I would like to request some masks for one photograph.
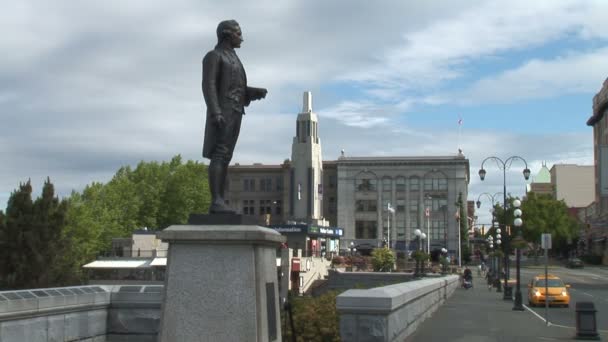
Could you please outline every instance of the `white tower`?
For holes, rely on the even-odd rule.
[[[318,119],[316,114],[312,112],[312,97],[311,92],[304,92],[303,99],[303,107],[302,112],[297,116],[296,135],[293,139],[292,148],[292,155],[290,211],[292,218],[297,221],[303,221],[309,223],[316,223],[322,219],[322,199],[323,195],[322,180],[323,171],[322,166],[322,157],[320,140],[318,134]]]

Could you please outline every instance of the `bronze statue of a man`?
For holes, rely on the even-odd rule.
[[[226,204],[224,199],[227,170],[238,138],[242,117],[245,113],[244,108],[252,102],[266,97],[267,89],[248,87],[245,70],[234,49],[239,47],[243,41],[242,34],[239,24],[234,20],[227,20],[219,23],[217,30],[218,43],[215,48],[207,53],[203,60],[202,89],[207,109],[203,150],[203,157],[210,159],[208,180],[212,198],[209,213],[235,213]]]

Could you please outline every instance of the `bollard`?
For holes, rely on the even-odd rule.
[[[593,302],[576,302],[576,339],[587,340],[599,340],[600,338],[597,331],[596,315],[596,311]]]

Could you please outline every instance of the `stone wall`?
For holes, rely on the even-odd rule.
[[[115,342],[129,341],[140,342],[155,341],[160,321],[160,306],[163,286],[84,286],[38,289],[0,292],[0,342],[32,342],[63,341],[101,342]]]
[[[393,273],[377,272],[345,272],[337,269],[328,271],[328,280],[327,284],[324,288],[325,291],[334,290],[344,290],[360,288],[365,289],[376,287],[380,287],[398,283],[402,283],[410,281],[413,279],[413,274],[397,272]]]
[[[0,342],[10,342],[85,341],[98,342],[106,341],[106,330],[107,308],[110,302],[110,293],[107,289],[100,286],[80,286],[74,287],[12,291],[0,292]]]
[[[337,307],[340,317],[340,332],[342,341],[347,342],[372,341],[402,341],[415,331],[419,324],[429,317],[452,294],[459,284],[459,278],[456,274],[445,277],[419,280],[365,290],[348,290],[337,297]]]

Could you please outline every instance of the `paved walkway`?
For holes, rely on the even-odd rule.
[[[418,341],[422,342],[433,341],[443,342],[460,341],[464,342],[499,341],[511,342],[516,341],[574,341],[576,330],[554,326],[546,326],[546,323],[529,311],[512,311],[513,302],[502,300],[502,293],[496,293],[495,289],[489,291],[484,280],[474,277],[474,288],[467,290],[460,288],[429,318],[421,324],[415,333],[408,338],[406,342]],[[608,334],[601,335],[603,341],[608,341]]]

